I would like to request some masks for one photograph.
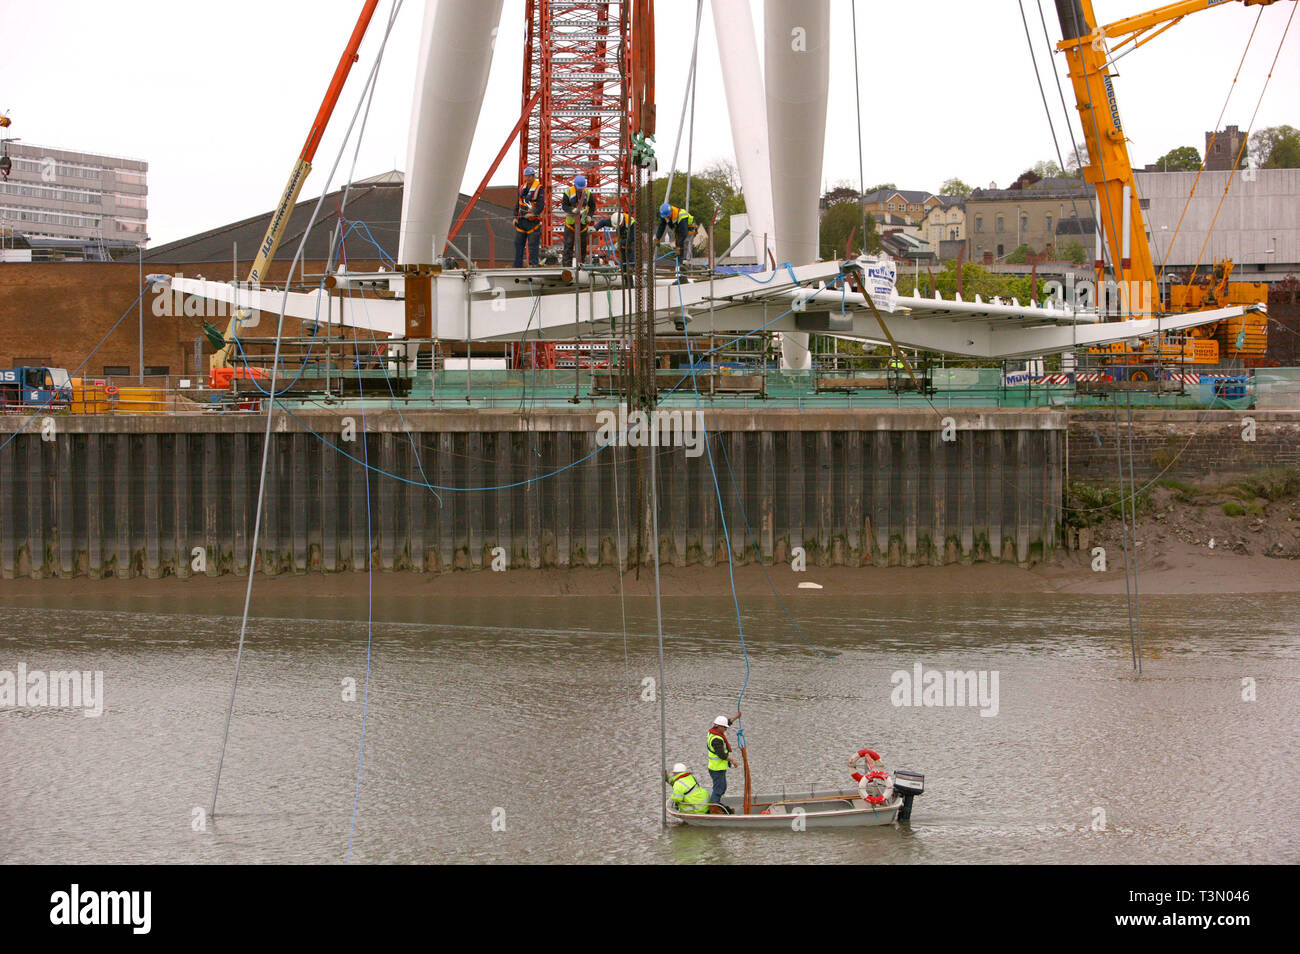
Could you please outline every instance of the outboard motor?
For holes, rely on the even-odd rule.
[[[924,792],[924,774],[906,770],[898,770],[893,773],[893,781],[894,793],[903,797],[903,804],[898,816],[898,821],[906,821],[910,819],[912,808],[913,799]]]

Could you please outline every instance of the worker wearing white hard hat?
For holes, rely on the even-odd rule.
[[[616,250],[618,262],[623,268],[625,275],[630,275],[631,266],[634,258],[635,218],[628,213],[617,211],[611,215],[597,221],[595,226],[597,233],[613,233],[610,238],[616,238]]]
[[[684,763],[679,762],[674,765],[671,772],[666,774],[665,781],[673,788],[671,797],[674,810],[685,813],[707,813],[709,809],[706,792],[697,782]]]
[[[731,757],[731,744],[726,735],[727,731],[732,724],[741,718],[739,710],[731,720],[724,716],[718,716],[713,722],[706,739],[706,751],[712,784],[711,802],[719,804],[726,791],[726,772],[728,767],[736,767],[738,763]]]

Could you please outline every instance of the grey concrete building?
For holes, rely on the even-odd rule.
[[[140,160],[113,157],[12,141],[5,146],[13,166],[7,181],[0,181],[0,242],[7,260],[26,258],[25,251],[31,251],[31,258],[60,257],[103,260],[147,244],[147,163]]]
[[[1199,262],[1203,269],[1224,258],[1235,262],[1234,280],[1260,282],[1280,281],[1289,274],[1300,275],[1300,169],[1256,170],[1247,168],[1234,171],[1205,171],[1198,182],[1196,172],[1135,172],[1135,177],[1152,254],[1158,270],[1163,263],[1170,279]],[[1068,242],[1079,241],[1092,257],[1095,247],[1095,189],[1081,180],[1048,179],[1020,190],[976,190],[966,202],[967,259],[997,265],[1021,244],[1050,256]]]
[[[1260,282],[1280,281],[1289,274],[1300,275],[1300,169],[1241,169],[1234,174],[1227,171],[1207,171],[1203,173],[1189,202],[1196,172],[1139,172],[1135,174],[1139,194],[1143,200],[1153,259],[1175,270],[1190,269],[1198,260],[1203,268],[1219,259],[1231,259],[1235,265],[1234,280]]]

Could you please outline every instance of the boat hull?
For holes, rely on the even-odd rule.
[[[900,796],[884,804],[875,807],[864,801],[856,788],[837,790],[826,787],[753,795],[750,815],[742,814],[743,798],[736,796],[724,796],[722,802],[735,814],[707,814],[679,812],[669,803],[668,813],[675,821],[697,827],[747,829],[753,830],[814,828],[869,827],[894,824],[904,802]]]

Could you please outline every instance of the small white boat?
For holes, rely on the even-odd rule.
[[[723,808],[713,806],[706,812],[679,811],[668,798],[668,815],[684,824],[708,828],[789,828],[799,832],[806,828],[866,828],[872,825],[887,825],[911,819],[911,801],[926,790],[926,776],[907,771],[885,772],[878,755],[869,749],[863,749],[849,761],[850,766],[867,755],[866,766],[871,772],[855,789],[833,784],[804,785],[793,789],[782,788],[779,794],[755,794],[750,797],[749,812],[745,811],[745,795],[723,795]]]
[[[721,806],[709,804],[707,812],[685,812],[676,807],[670,797],[668,804],[668,815],[683,824],[704,827],[750,829],[792,829],[881,826],[909,820],[914,799],[924,792],[924,775],[906,769],[888,773],[874,750],[863,748],[848,759],[851,768],[863,763],[864,773],[853,773],[858,786],[850,788],[835,784],[814,784],[782,789],[780,793],[752,794],[746,811],[745,795],[723,796]],[[748,769],[746,765],[746,782],[748,786]]]
[[[857,788],[845,789],[827,785],[810,785],[799,789],[784,789],[779,793],[754,794],[748,815],[743,812],[743,796],[724,796],[721,801],[732,813],[689,813],[676,810],[670,799],[668,811],[670,817],[687,825],[746,829],[860,827],[894,824],[903,808],[905,799],[899,796],[879,805],[868,804]]]

